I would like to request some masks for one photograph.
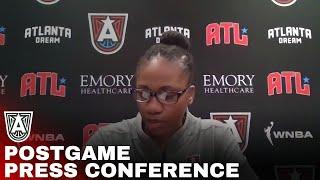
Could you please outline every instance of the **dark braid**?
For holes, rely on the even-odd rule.
[[[190,51],[190,43],[188,39],[186,37],[179,33],[175,31],[167,31],[161,36],[160,43],[152,46],[148,49],[138,62],[136,70],[136,74],[141,65],[142,65],[147,62],[152,60],[155,56],[160,56],[166,59],[171,62],[180,62],[183,66],[183,71],[187,73],[189,75],[189,79],[188,83],[189,85],[193,83],[194,74],[194,70],[193,59],[192,54],[188,51]]]

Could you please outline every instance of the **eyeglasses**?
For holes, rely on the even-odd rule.
[[[149,89],[138,89],[140,88],[134,89],[133,93],[134,97],[137,102],[145,103],[149,101],[153,95],[154,96],[155,96],[159,102],[163,103],[164,104],[173,104],[177,103],[180,96],[186,92],[189,88],[188,86],[186,89],[179,91],[175,91],[161,90],[157,92],[155,92]]]

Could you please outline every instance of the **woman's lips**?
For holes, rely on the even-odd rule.
[[[147,119],[147,122],[146,123],[149,129],[158,128],[163,126],[164,124],[165,123],[161,120],[157,119]]]
[[[156,119],[149,119],[146,121],[153,123],[157,123],[162,122],[162,120]]]

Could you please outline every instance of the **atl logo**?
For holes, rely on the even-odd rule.
[[[240,27],[239,23],[227,22],[221,22],[220,24],[218,23],[212,23],[207,25],[206,28],[206,45],[208,46],[212,46],[214,42],[214,44],[221,44],[221,39],[223,38],[225,44],[230,44],[231,42],[232,37],[233,39],[233,44],[238,45],[244,46],[248,46],[248,37],[247,32],[248,34],[248,28],[244,27],[241,30],[241,34],[240,31]],[[233,30],[233,34],[231,34],[231,30]],[[221,36],[223,32],[223,37]],[[222,33],[221,34],[221,31],[222,29]]]
[[[216,112],[214,113],[210,113],[210,117],[211,119],[219,121],[223,123],[229,128],[234,136],[235,139],[239,145],[242,152],[245,151],[246,148],[248,144],[249,138],[250,121],[251,117],[251,113],[249,112]]]
[[[288,94],[293,94],[293,86],[295,86],[295,93],[300,95],[309,96],[310,96],[310,87],[309,82],[310,84],[310,79],[305,76],[302,80],[301,74],[300,72],[288,71],[284,71],[282,72],[276,72],[270,73],[267,77],[268,91],[268,95],[271,96],[277,94],[283,94],[283,90],[285,87],[285,93]],[[283,88],[283,80],[285,85]],[[291,82],[294,81],[294,83]]]
[[[1,46],[5,45],[5,39],[6,41],[5,36],[5,32],[6,28],[2,26],[0,26],[0,44]]]
[[[6,126],[6,131],[8,136],[12,141],[17,142],[22,142],[26,140],[29,136],[30,134],[32,121],[33,115],[33,111],[4,111],[5,122]]]
[[[128,18],[128,14],[124,14],[96,13],[89,13],[88,15],[90,31],[91,42],[94,48],[100,53],[108,55],[113,54],[120,50],[123,45],[124,42],[127,23]]]
[[[54,72],[38,72],[36,73],[28,73],[24,74],[21,78],[21,82],[20,97],[24,97],[28,95],[32,96],[35,95],[38,90],[40,95],[47,95],[47,91],[48,81],[50,81],[50,86],[48,87],[50,91],[50,95],[52,96],[65,97],[66,95],[66,86],[63,84],[66,84],[66,79],[62,77],[59,80],[60,85],[58,85],[58,74]]]

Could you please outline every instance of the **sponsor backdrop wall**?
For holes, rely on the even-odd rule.
[[[139,58],[149,46],[159,42],[159,38],[164,31],[171,30],[178,31],[190,39],[196,66],[197,99],[189,110],[197,116],[219,120],[229,125],[242,150],[257,173],[263,179],[291,179],[310,180],[319,179],[320,120],[319,109],[320,88],[319,83],[320,2],[315,0],[292,0],[288,1],[278,0],[241,1],[231,0],[217,1],[211,0],[193,1],[163,0],[159,1],[139,0],[135,1],[129,0],[108,1],[98,0],[27,0],[23,1],[2,1],[0,8],[0,110],[26,110],[33,111],[33,124],[31,134],[25,144],[71,144],[82,145],[101,126],[135,116],[137,111],[135,102],[130,94],[134,85],[134,76],[135,66]],[[4,117],[1,116],[1,145],[13,144],[7,137]]]

